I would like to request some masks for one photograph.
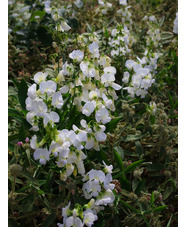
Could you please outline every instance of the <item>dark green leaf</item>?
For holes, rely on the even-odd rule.
[[[23,142],[24,142],[26,138],[26,134],[25,129],[23,124],[22,123],[19,131],[19,140]]]
[[[133,207],[124,201],[122,200],[120,200],[120,204],[121,202],[123,206],[127,208],[136,213],[140,213],[141,212],[137,209]]]
[[[8,227],[19,227],[18,223],[14,220],[16,219],[10,218],[8,218]]]
[[[55,221],[57,216],[56,213],[53,213],[49,215],[46,219],[42,226],[43,227],[51,227],[51,226]]]
[[[163,205],[165,206],[160,206],[154,209],[153,212],[158,212],[163,210],[167,208],[167,205]]]
[[[138,140],[142,138],[147,134],[145,133],[138,135],[130,135],[124,136],[122,137],[122,141],[126,142],[131,141]]]
[[[121,172],[124,172],[124,167],[123,162],[120,156],[116,150],[114,150],[114,156],[118,166],[120,168]]]
[[[18,98],[21,105],[23,109],[26,109],[26,106],[25,101],[27,97],[27,93],[28,87],[26,81],[23,79],[22,78],[18,91]]]
[[[137,195],[144,189],[145,183],[147,181],[144,180],[142,181],[140,181],[135,191],[136,196]]]
[[[133,163],[126,168],[124,172],[126,174],[130,172],[131,172],[137,168],[137,166],[138,166],[145,160],[141,160],[137,161]]]
[[[105,125],[106,127],[106,132],[110,132],[114,129],[115,129],[118,123],[122,118],[123,117],[121,117],[113,119]]]
[[[139,156],[141,156],[143,153],[143,149],[141,144],[140,141],[137,140],[136,142],[135,140],[136,150]]]
[[[167,187],[165,193],[164,191],[163,198],[164,200],[168,198],[173,191],[174,191],[172,187]]]
[[[131,191],[131,187],[129,182],[125,176],[123,175],[121,175],[119,179],[119,180],[121,184],[121,188],[126,190],[130,192]]]
[[[115,146],[114,148],[120,156],[123,161],[124,158],[124,150],[119,146]]]
[[[171,222],[173,214],[172,216],[171,214],[171,216],[168,223],[167,223],[166,227],[170,227]]]
[[[164,169],[165,168],[164,164],[147,164],[146,166],[149,171],[160,171]]]

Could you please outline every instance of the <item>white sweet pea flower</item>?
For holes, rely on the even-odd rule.
[[[35,99],[36,97],[36,84],[31,85],[28,89],[27,94],[31,99]]]
[[[35,114],[36,116],[40,117],[44,117],[46,114],[48,109],[46,103],[44,103],[44,102],[41,98],[41,101],[39,101],[33,102],[33,106],[32,110]]]
[[[65,94],[69,91],[69,87],[70,86],[66,85],[60,88],[60,92],[63,94]]]
[[[30,147],[35,150],[36,149],[38,148],[37,137],[35,134],[30,141]]]
[[[66,64],[63,64],[61,72],[64,76],[68,75],[72,75],[74,72],[74,66],[72,64],[68,64],[67,60],[65,63]]]
[[[69,54],[69,57],[74,60],[77,60],[78,62],[82,61],[84,57],[84,53],[82,51],[78,50],[75,50]]]
[[[88,47],[90,52],[92,53],[92,57],[95,58],[99,58],[100,54],[99,56],[99,47],[97,42],[93,42],[93,43],[88,46],[90,47]]]
[[[105,67],[104,70],[105,75],[106,74],[111,73],[112,74],[116,74],[116,68],[112,66],[108,66],[110,67]]]
[[[104,73],[101,77],[101,82],[106,86],[104,87],[109,87],[107,86],[111,85],[112,82],[115,81],[115,75],[111,73],[106,73],[108,74]]]
[[[155,115],[157,108],[157,106],[155,102],[153,101],[151,101],[150,104],[150,110],[152,111],[153,115]]]
[[[38,84],[39,84],[43,81],[45,81],[48,74],[47,73],[39,72],[35,74],[34,77],[34,82]]]
[[[109,173],[108,173],[105,178],[104,183],[104,187],[107,191],[108,189],[113,190],[115,188],[115,184],[111,184],[112,180],[112,175]]]
[[[125,71],[127,72],[124,72],[122,81],[125,83],[128,83],[129,82],[129,78],[130,76],[129,72]]]
[[[104,142],[105,141],[107,137],[105,133],[104,132],[106,128],[104,125],[99,125],[99,127],[94,127],[95,134],[94,132],[95,137],[98,142]]]
[[[43,81],[41,82],[39,87],[42,94],[47,93],[49,96],[53,94],[56,90],[57,86],[55,82],[51,80],[47,80],[49,81]]]
[[[89,180],[92,181],[90,180],[95,180],[95,179],[101,182],[101,183],[104,182],[105,178],[105,176],[104,172],[100,170],[95,170],[94,169],[90,170],[87,174],[89,175]]]
[[[60,92],[55,92],[52,97],[52,105],[57,108],[60,109],[61,109],[62,106],[64,102],[62,96]]]
[[[57,157],[59,152],[60,144],[57,143],[53,141],[52,142],[50,146],[49,151],[51,153],[56,157]]]
[[[76,217],[74,218],[72,215],[70,218],[69,216],[66,220],[66,225],[64,226],[68,227],[72,227],[70,226],[75,227],[83,227],[83,224],[80,218]]]
[[[131,70],[136,62],[132,60],[127,60],[125,64],[125,65],[127,68],[127,69]]]
[[[100,191],[101,191],[101,187],[98,180],[94,180],[92,181],[87,181],[87,182],[83,184],[83,188],[82,189],[84,193],[86,199],[89,199],[93,197],[97,197]]]
[[[105,108],[101,108],[100,110],[96,111],[96,113],[95,117],[97,122],[101,122],[100,121],[104,124],[105,124],[111,121],[111,116],[110,118],[109,113],[107,109]]]
[[[176,14],[176,17],[174,21],[173,32],[176,34],[178,34],[178,11]]]
[[[94,100],[90,102],[89,100],[83,107],[82,112],[82,113],[86,115],[86,116],[90,116],[91,114],[94,110],[96,106],[96,102]]]
[[[34,158],[35,160],[39,160],[40,164],[45,165],[47,160],[48,162],[49,160],[50,153],[47,149],[37,148],[39,149],[35,150],[34,154]]]
[[[127,5],[127,0],[119,0],[119,4],[122,5]]]
[[[106,165],[106,164],[103,160],[103,163],[105,167],[104,166],[104,171],[107,173],[112,173],[113,166],[111,164],[110,166]]]
[[[96,215],[90,210],[88,210],[84,212],[84,216],[83,223],[84,224],[88,227],[90,227],[94,224],[94,220],[95,222],[98,218],[97,215]]]
[[[107,206],[107,204],[112,204],[114,202],[115,198],[114,194],[113,193],[109,188],[107,191],[106,191],[96,200],[95,205],[99,206],[102,205]]]
[[[69,176],[73,173],[74,169],[74,165],[72,164],[66,164],[66,172],[67,176]]]
[[[59,121],[59,116],[56,112],[52,111],[51,112],[46,114],[44,117],[43,122],[45,126],[49,123],[47,122],[51,122],[53,124],[54,123],[58,123]]]
[[[137,91],[136,89],[136,94],[137,96],[141,96],[141,98],[145,98],[145,95],[148,94],[148,91],[142,89],[138,89]]]
[[[62,21],[61,24],[57,25],[56,28],[57,31],[63,31],[61,32],[68,31],[72,28],[64,21]]]

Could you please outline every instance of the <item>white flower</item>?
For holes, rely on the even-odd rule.
[[[96,111],[96,113],[95,117],[97,122],[101,122],[100,121],[104,124],[105,124],[111,121],[111,116],[110,118],[109,113],[107,109],[105,108],[101,108],[100,110]]]
[[[69,87],[70,86],[66,85],[60,88],[60,92],[63,94],[65,94],[69,91]]]
[[[62,96],[60,92],[55,92],[52,97],[52,105],[57,108],[60,109],[61,109],[62,106],[64,102]]]
[[[93,137],[92,136],[88,136],[87,139],[85,147],[86,149],[90,149],[94,146],[94,142],[95,142]]]
[[[86,214],[84,211],[84,216],[83,223],[88,227],[90,227],[94,224],[94,220],[95,222],[98,218],[97,215],[93,214],[94,213],[90,210],[88,210],[87,212],[86,210]]]
[[[47,149],[37,148],[39,149],[35,150],[34,154],[34,158],[35,160],[39,160],[40,164],[45,165],[47,160],[48,162],[49,160],[50,153]]]
[[[105,75],[106,74],[111,73],[112,74],[116,74],[116,68],[112,66],[108,66],[110,67],[105,67],[104,70]]]
[[[104,171],[107,173],[112,173],[113,166],[111,164],[110,166],[106,165],[106,164],[103,160],[104,167],[105,165]]]
[[[78,50],[75,50],[69,54],[69,56],[70,58],[78,61],[78,62],[82,61],[82,60],[84,57],[84,53],[82,51]]]
[[[68,75],[72,75],[74,72],[74,66],[72,64],[68,64],[67,60],[65,63],[66,64],[63,64],[61,72],[64,76]]]
[[[58,123],[59,121],[59,116],[56,112],[52,111],[51,112],[46,114],[44,117],[43,122],[45,126],[47,125],[49,121],[53,124],[54,123]]]
[[[45,81],[48,74],[47,73],[39,72],[34,75],[34,79],[35,83],[39,84],[43,81]]]
[[[153,101],[151,101],[150,104],[150,110],[152,111],[153,115],[155,115],[157,107],[156,103]]]
[[[112,183],[112,175],[109,173],[108,173],[105,178],[104,183],[104,187],[107,191],[108,189],[113,190],[115,188],[115,184],[110,184],[111,181]]]
[[[93,43],[88,46],[90,47],[88,47],[90,52],[92,53],[92,57],[95,58],[99,58],[99,47],[97,42],[93,42]]]
[[[64,32],[64,31],[68,31],[72,28],[64,21],[62,21],[61,24],[60,23],[57,27],[56,25],[56,30]]]
[[[37,137],[35,134],[30,141],[30,147],[35,150],[36,149],[38,148]]]
[[[94,180],[92,181],[87,181],[87,182],[83,184],[83,188],[82,189],[84,193],[86,199],[89,199],[93,197],[97,197],[100,191],[101,191],[101,187],[98,180]]]
[[[176,14],[176,19],[175,17],[174,23],[173,32],[176,34],[178,34],[178,11]]]
[[[82,112],[82,113],[86,115],[86,116],[90,116],[91,114],[94,110],[96,106],[96,102],[94,100],[90,102],[89,100],[83,107]]]
[[[53,94],[56,90],[57,86],[55,82],[51,80],[47,80],[49,81],[43,81],[41,82],[39,87],[42,94],[47,93],[49,95]]]
[[[124,72],[122,81],[125,83],[128,83],[129,82],[129,78],[130,76],[129,72],[125,71],[127,72]]]
[[[149,21],[154,21],[152,22],[156,21],[156,20],[155,16],[149,16]]]
[[[75,227],[83,227],[83,224],[80,218],[76,217],[74,218],[72,215],[70,218],[69,216],[66,220],[66,227],[72,227],[70,226]]]
[[[114,194],[113,193],[109,188],[107,191],[106,191],[96,200],[95,205],[99,206],[102,205],[106,206],[108,204],[112,204],[114,202],[115,198]]]
[[[111,82],[115,81],[115,77],[114,74],[110,73],[104,73],[101,77],[101,82],[106,86],[104,87],[108,87],[111,83]]]
[[[36,97],[36,84],[31,85],[28,89],[27,94],[31,99],[35,99]]]
[[[89,180],[92,181],[90,180],[95,180],[95,179],[101,182],[101,183],[104,182],[105,178],[105,176],[104,172],[100,170],[95,170],[93,169],[91,170],[86,174],[89,175]]]
[[[131,70],[134,65],[136,62],[132,60],[127,60],[125,64],[125,65],[127,68],[127,69]]]
[[[127,0],[119,0],[119,4],[122,5],[127,5]]]
[[[46,113],[48,108],[47,107],[46,103],[44,103],[44,102],[41,98],[41,100],[34,102],[33,101],[33,106],[32,110],[35,114],[36,116],[40,117],[44,117]]]
[[[66,164],[66,175],[69,176],[73,173],[74,169],[74,165],[72,164]]]

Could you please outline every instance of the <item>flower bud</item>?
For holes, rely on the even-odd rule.
[[[9,170],[12,176],[13,175],[20,175],[22,171],[22,167],[18,164],[12,164],[9,169]]]

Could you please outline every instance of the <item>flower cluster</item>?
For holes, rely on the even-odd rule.
[[[145,60],[143,63],[143,59],[138,59],[138,61],[131,60],[127,60],[125,64],[125,65],[128,70],[129,71],[125,71],[123,77],[122,81],[126,84],[130,83],[129,84],[129,86],[124,88],[124,89],[128,91],[130,97],[134,98],[135,94],[137,96],[141,96],[143,99],[148,92],[148,88],[155,82],[155,79],[153,79],[151,67],[147,66]]]
[[[91,227],[98,218],[97,214],[100,210],[104,210],[104,206],[111,205],[112,205],[115,199],[115,197],[112,191],[114,189],[115,185],[111,183],[112,181],[112,174],[111,176],[113,166],[112,165],[108,166],[104,163],[105,167],[104,172],[100,170],[96,170],[92,169],[84,176],[83,181],[87,181],[84,184],[82,189],[84,193],[85,198],[88,199],[92,198],[89,202],[89,203],[84,205],[83,208],[80,204],[75,204],[75,208],[72,210],[70,210],[71,201],[65,208],[62,208],[63,224],[58,223],[58,227],[83,226],[81,227],[86,226]]]
[[[127,27],[126,26],[124,27],[120,25],[118,25],[118,27],[112,30],[111,33],[112,38],[109,39],[109,44],[111,48],[111,55],[112,57],[119,56],[124,56],[128,53],[130,52],[129,45],[129,41],[131,41],[131,38],[130,33]],[[130,43],[131,45],[131,42]]]
[[[133,22],[131,17],[132,15],[130,11],[128,10],[132,7],[131,6],[127,6],[127,1],[125,0],[120,0],[119,2],[121,6],[121,7],[117,12],[118,16],[121,18],[121,22],[130,29],[132,28],[132,26]]]

